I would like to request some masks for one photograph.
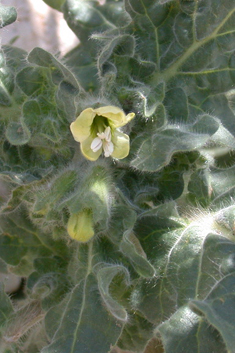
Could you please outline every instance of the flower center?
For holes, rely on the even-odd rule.
[[[108,119],[102,116],[100,116],[96,115],[90,127],[90,132],[91,136],[97,137],[97,133],[102,133],[109,125]]]
[[[93,152],[97,152],[98,151],[102,148],[104,152],[105,157],[109,157],[113,152],[114,150],[114,146],[111,140],[111,129],[108,125],[103,132],[97,132],[97,137],[95,137],[91,144],[91,148]]]

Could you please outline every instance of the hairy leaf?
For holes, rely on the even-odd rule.
[[[97,291],[97,283],[93,275],[90,274],[85,280],[76,285],[69,297],[60,324],[59,328],[52,339],[52,343],[41,351],[44,353],[51,353],[59,350],[63,352],[73,352],[80,351],[87,352],[95,351],[99,353],[102,353],[110,349],[110,344],[115,344],[122,330],[122,326],[115,321],[101,304]]]
[[[0,28],[1,28],[8,25],[12,23],[16,20],[17,16],[17,13],[15,8],[13,7],[0,5]]]

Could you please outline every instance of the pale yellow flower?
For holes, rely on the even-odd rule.
[[[70,126],[71,131],[75,140],[80,143],[81,152],[88,160],[94,161],[98,159],[102,152],[104,152],[104,156],[107,157],[111,156],[115,158],[122,159],[126,157],[129,153],[130,143],[128,138],[130,137],[117,129],[125,125],[134,118],[135,114],[130,112],[127,116],[120,108],[113,106],[105,106],[96,109],[90,108],[85,109]]]

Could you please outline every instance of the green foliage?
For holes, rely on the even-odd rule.
[[[60,10],[62,5],[64,4],[65,0],[43,0],[44,2],[53,8],[57,10]]]
[[[112,346],[138,353],[147,353],[150,346],[155,342],[154,353],[181,353],[220,353],[233,352],[235,321],[234,309],[235,257],[234,225],[235,219],[235,124],[235,96],[234,91],[235,71],[235,5],[233,0],[203,0],[197,1],[171,0],[106,0],[105,4],[95,1],[74,0],[56,1],[45,1],[48,5],[62,12],[69,26],[79,38],[81,44],[63,57],[55,56],[40,48],[35,48],[29,53],[10,45],[2,46],[0,53],[0,203],[0,266],[2,272],[11,272],[25,278],[24,300],[9,298],[1,284],[0,291],[0,352],[61,353],[112,353]],[[70,131],[70,125],[84,109],[112,105],[123,109],[126,114],[134,112],[136,117],[122,129],[130,138],[130,154],[123,160],[101,157],[95,162],[85,160]],[[68,222],[71,216],[89,212],[89,227],[95,235],[86,243],[71,239],[68,234]],[[13,8],[0,6],[1,27],[15,21],[16,13]]]
[[[0,28],[2,28],[12,23],[16,20],[17,16],[16,8],[8,6],[3,6],[1,3],[0,5]]]

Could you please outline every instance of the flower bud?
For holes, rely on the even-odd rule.
[[[93,222],[92,211],[89,209],[83,209],[83,210],[77,213],[75,213],[71,214],[69,220],[68,219],[67,229],[68,233],[72,239],[74,239],[80,242],[84,242],[84,243],[90,240],[94,235]]]

